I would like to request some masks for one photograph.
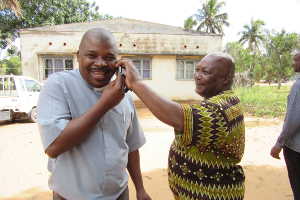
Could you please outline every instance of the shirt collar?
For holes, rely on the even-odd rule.
[[[105,88],[105,85],[104,87],[98,88],[94,88],[92,89],[96,92],[102,93]]]

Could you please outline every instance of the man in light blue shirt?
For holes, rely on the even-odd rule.
[[[296,76],[296,81],[293,85],[289,94],[287,104],[287,110],[284,122],[282,131],[276,143],[271,150],[271,156],[275,158],[280,159],[279,154],[283,148],[283,152],[288,172],[290,182],[293,192],[295,200],[300,200],[300,77],[298,73]],[[300,52],[297,52],[293,58],[293,67],[295,72],[300,73]]]
[[[79,70],[55,73],[48,78],[40,95],[38,106],[38,124],[43,145],[46,153],[49,157],[48,168],[51,173],[48,186],[54,191],[53,199],[82,200],[128,200],[128,180],[127,169],[134,183],[138,200],[151,200],[144,188],[140,168],[139,149],[145,142],[144,135],[139,125],[135,108],[132,100],[129,94],[124,94],[124,79],[120,74],[113,82],[111,79],[115,72],[117,53],[116,43],[111,33],[103,29],[97,28],[86,32],[82,38],[77,56],[79,64]]]

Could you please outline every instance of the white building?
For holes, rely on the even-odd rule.
[[[194,86],[193,75],[196,62],[200,60],[205,55],[209,53],[221,50],[222,40],[222,36],[203,33],[189,32],[181,28],[167,25],[122,18],[115,18],[117,19],[83,23],[78,23],[25,29],[21,31],[21,47],[22,67],[23,75],[29,76],[41,81],[46,79],[50,74],[58,71],[78,68],[78,64],[76,58],[76,54],[81,38],[85,31],[92,28],[101,27],[111,31],[116,38],[121,57],[127,57],[131,58],[140,71],[140,73],[146,84],[150,85],[156,92],[168,98],[176,100],[182,100],[199,99],[198,95],[194,93]]]

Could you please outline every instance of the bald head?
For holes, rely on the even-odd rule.
[[[203,58],[201,60],[196,66],[194,79],[195,78],[196,89],[195,90],[198,94],[205,98],[209,98],[218,94],[226,90],[230,90],[233,81],[234,71],[234,63],[232,58],[228,54],[218,53],[209,54]]]
[[[294,55],[293,57],[296,59],[300,59],[300,51],[297,51]]]
[[[81,49],[85,48],[87,43],[93,41],[109,44],[109,45],[114,47],[116,50],[116,42],[111,32],[108,31],[102,28],[95,28],[91,29],[86,32],[85,33],[82,38],[79,47],[79,53]]]
[[[235,66],[234,59],[228,54],[220,52],[221,53],[211,53],[205,56],[203,59],[208,58],[210,58],[211,62],[212,62],[216,65],[218,72],[228,79],[228,86],[231,87],[232,85],[235,72]]]

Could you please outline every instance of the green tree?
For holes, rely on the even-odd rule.
[[[21,16],[21,10],[20,5],[18,1],[19,0],[0,0],[0,10],[6,9],[10,9],[14,12],[16,16]]]
[[[235,70],[236,74],[235,75],[234,86],[252,86],[254,82],[253,79],[252,73],[253,69],[252,70],[253,62],[253,56],[250,51],[249,49],[245,49],[239,42],[231,42],[226,44],[226,46],[225,51],[233,57],[235,61]]]
[[[251,21],[250,25],[245,25],[243,26],[244,30],[239,33],[241,36],[239,42],[243,44],[247,42],[248,44],[248,48],[252,51],[257,52],[259,49],[260,44],[264,41],[263,25],[264,27],[265,23],[261,20],[251,20]]]
[[[21,73],[21,64],[20,57],[18,56],[12,56],[7,59],[4,59],[0,61],[0,74],[9,74],[20,75]]]
[[[256,81],[260,81],[262,79],[266,76],[265,67],[268,62],[268,61],[264,55],[259,52],[255,53],[251,52],[249,48],[244,48],[242,44],[238,42],[231,42],[226,44],[226,52],[230,54],[233,57],[235,61],[236,70],[237,74],[236,75],[236,79],[240,78],[244,80],[236,80],[237,83],[241,83],[242,84],[238,86],[252,86]]]
[[[268,78],[271,74],[272,76],[272,68],[269,63],[269,59],[264,55],[259,52],[258,53],[252,54],[252,59],[253,67],[252,72],[253,80],[256,82],[263,80],[268,81],[270,85],[270,83],[271,83],[269,78]]]
[[[235,71],[238,72],[243,72],[248,70],[249,68],[249,63],[251,63],[250,59],[251,57],[250,52],[248,49],[244,49],[242,45],[240,43],[236,42],[230,42],[226,44],[225,51],[233,57],[235,61]]]
[[[202,8],[198,10],[196,14],[195,15],[196,19],[199,23],[198,28],[197,26],[197,31],[202,31],[208,33],[219,34],[223,34],[223,26],[229,26],[228,20],[227,22],[228,17],[227,13],[220,13],[223,6],[225,6],[225,2],[218,2],[218,0],[207,0],[206,2],[202,4]]]
[[[272,66],[272,71],[273,77],[269,77],[274,81],[278,82],[278,88],[280,88],[283,81],[285,81],[292,75],[293,71],[292,66],[291,68],[292,62],[292,52],[297,48],[299,48],[299,36],[295,33],[286,33],[283,29],[281,32],[269,33],[268,36],[267,40],[265,44],[266,51],[266,55],[269,59],[269,61]]]
[[[10,46],[15,39],[19,37],[19,33],[20,29],[31,28],[39,26],[62,24],[66,24],[78,22],[83,22],[111,18],[111,16],[107,15],[100,15],[98,11],[99,7],[94,4],[89,4],[87,0],[19,0],[20,5],[22,12],[22,17],[17,17],[12,10],[7,8],[0,10],[0,48],[4,49]]]
[[[270,58],[269,58],[266,56],[263,57],[265,58],[266,62],[263,69],[264,72],[263,76],[262,80],[263,78],[268,84],[269,82],[269,86],[273,81],[275,76],[276,76],[276,72],[273,67],[272,62],[271,64]]]
[[[184,22],[184,29],[187,30],[193,30],[194,26],[197,25],[197,21],[192,18],[194,17],[191,16],[187,18]]]

